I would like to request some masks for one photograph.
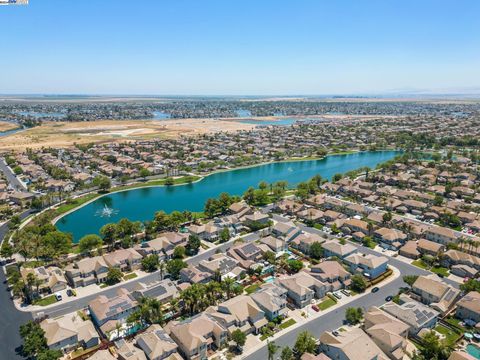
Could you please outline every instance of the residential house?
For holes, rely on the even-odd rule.
[[[89,284],[101,283],[105,282],[108,271],[108,266],[102,256],[98,256],[90,258],[85,258],[67,266],[65,269],[65,274],[67,279],[69,283],[72,287],[81,287],[91,285]]]
[[[413,240],[410,240],[405,243],[399,250],[399,255],[401,255],[410,258],[415,259],[419,258],[421,254],[420,253],[417,248],[417,242]]]
[[[21,267],[20,272],[23,279],[26,284],[27,282],[28,274],[32,273],[39,282],[38,292],[42,293],[46,292],[53,293],[63,290],[67,287],[67,281],[62,271],[58,267],[52,266],[47,268],[42,266],[35,268],[31,268]]]
[[[142,255],[133,249],[129,248],[125,249],[120,249],[110,253],[105,254],[103,257],[108,267],[112,267],[117,268],[123,271],[129,271],[136,270],[141,268],[141,260],[143,259]]]
[[[262,250],[252,242],[248,242],[243,244],[238,245],[231,248],[227,251],[227,255],[233,258],[238,261],[243,268],[248,269],[252,265],[256,263],[262,259]]]
[[[372,307],[364,314],[364,330],[380,348],[385,353],[393,360],[402,360],[406,354],[407,344],[407,338],[410,326],[376,307]]]
[[[433,256],[437,256],[442,252],[444,251],[445,247],[443,244],[427,240],[428,239],[419,239],[418,242],[417,248],[419,252],[423,255],[424,254]]]
[[[145,354],[148,360],[158,360],[171,359],[172,355],[177,354],[178,346],[168,334],[164,331],[160,325],[154,324],[149,327],[141,334],[135,337],[136,344]]]
[[[183,321],[172,321],[167,324],[164,329],[178,345],[179,352],[188,360],[206,360],[208,356],[207,351],[219,348],[227,342],[228,333],[226,328],[217,321],[214,317],[204,312]]]
[[[116,353],[119,360],[147,360],[145,353],[140,349],[134,346],[133,343],[125,341],[124,339],[120,339],[115,341]]]
[[[393,250],[397,250],[404,244],[407,239],[407,235],[401,231],[396,229],[383,227],[378,229],[374,232],[374,237],[380,244],[384,248]]]
[[[469,320],[476,323],[480,323],[480,293],[475,291],[471,291],[460,300],[457,302],[456,317],[465,320]]]
[[[301,251],[305,254],[310,254],[310,248],[314,243],[318,243],[321,244],[327,241],[326,240],[326,239],[316,234],[312,233],[302,233],[294,239],[291,243],[292,247],[294,247]]]
[[[320,335],[320,350],[332,359],[339,360],[387,360],[388,356],[384,353],[362,329],[358,328],[353,328],[346,331],[339,332],[334,335],[332,332],[325,332]]]
[[[432,226],[425,232],[425,236],[427,240],[433,241],[441,244],[446,245],[453,242],[456,243],[458,239],[458,237],[453,230],[452,230],[448,228],[437,226]]]
[[[88,308],[93,321],[93,322],[107,338],[110,332],[116,329],[117,324],[121,324],[125,323],[128,316],[137,309],[138,303],[132,294],[126,288],[118,288],[116,296],[109,298],[104,295],[100,295],[93,300],[88,304]]]
[[[180,273],[180,277],[181,281],[185,282],[194,283],[206,283],[211,281],[213,277],[213,273],[206,271],[201,270],[200,268],[191,264],[186,268],[181,269]]]
[[[460,291],[440,281],[437,276],[432,274],[427,276],[419,276],[412,286],[412,291],[420,298],[422,302],[429,305],[442,313],[446,313],[454,303],[459,295]]]
[[[80,347],[87,349],[99,344],[99,336],[93,324],[90,320],[83,320],[78,314],[74,313],[54,318],[47,318],[40,323],[40,327],[45,331],[45,336],[49,349],[60,350],[68,350]]]
[[[400,294],[400,304],[393,302],[386,303],[381,309],[410,326],[409,334],[416,335],[422,328],[432,328],[436,325],[439,314],[439,312],[419,302],[412,299],[404,294]]]
[[[327,260],[318,264],[311,266],[309,274],[322,282],[327,285],[328,291],[335,291],[349,286],[351,282],[350,278],[351,274],[338,262],[333,260],[331,261]]]
[[[355,253],[357,254],[352,254],[344,258],[345,263],[349,265],[352,272],[357,272],[361,273],[366,277],[370,279],[374,279],[378,277],[387,271],[388,265],[388,258],[383,256],[379,256],[372,254],[359,254]]]
[[[276,283],[285,288],[288,296],[300,309],[310,304],[313,299],[316,298],[320,299],[324,297],[327,291],[327,285],[307,273],[307,272],[302,271],[294,275],[288,277],[277,279]]]
[[[324,242],[322,246],[324,250],[324,256],[326,257],[330,257],[334,256],[343,259],[348,256],[356,252],[357,252],[357,248],[351,244],[347,243],[343,245],[338,241],[335,240]]]
[[[240,276],[243,271],[240,267],[238,267],[239,262],[233,258],[226,255],[222,253],[212,255],[208,260],[203,260],[198,264],[198,268],[200,271],[207,272],[213,275],[217,273],[222,277],[230,277],[236,279]]]
[[[288,311],[287,304],[287,290],[283,287],[273,283],[269,284],[264,284],[259,290],[254,293],[250,295],[253,300],[264,312],[268,320],[272,321],[278,317],[285,317]]]
[[[237,329],[239,329],[247,335],[251,333],[258,334],[262,328],[267,324],[265,314],[250,296],[246,295],[239,295],[219,304],[215,307],[210,307],[205,311],[210,314],[225,327],[230,335]]]

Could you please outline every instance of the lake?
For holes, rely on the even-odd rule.
[[[112,222],[117,222],[122,218],[128,218],[133,221],[141,221],[153,219],[154,213],[159,210],[163,210],[168,213],[177,210],[202,211],[207,198],[217,197],[221,192],[227,192],[233,195],[241,195],[250,186],[256,187],[260,181],[265,181],[270,183],[282,180],[287,180],[290,186],[294,186],[300,182],[305,181],[319,173],[323,178],[331,179],[334,174],[343,173],[366,166],[373,168],[378,164],[391,159],[400,152],[394,151],[378,151],[376,152],[364,152],[345,155],[332,155],[320,160],[296,161],[273,163],[246,168],[215,173],[196,183],[174,186],[161,186],[135,189],[110,194],[97,199],[60,219],[56,225],[62,231],[72,233],[76,242],[84,235],[98,232],[102,225]],[[105,205],[114,210],[110,217],[103,217],[99,215]]]

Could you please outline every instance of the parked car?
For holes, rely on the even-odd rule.
[[[379,290],[379,288],[377,287],[373,287],[375,288],[372,288],[371,292],[374,293],[378,292]]]
[[[393,299],[393,296],[390,295],[386,297],[385,301],[389,302],[390,301]]]
[[[320,310],[318,306],[316,305],[312,305],[312,309],[317,312],[321,311]]]
[[[62,299],[62,295],[59,293],[55,293],[55,297],[57,301],[61,301]]]

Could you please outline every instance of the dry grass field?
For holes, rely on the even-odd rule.
[[[158,121],[105,121],[83,122],[47,122],[40,126],[18,132],[14,134],[0,138],[0,150],[9,150],[22,151],[28,148],[57,147],[69,147],[78,144],[136,140],[158,138],[173,138],[182,135],[190,135],[224,131],[230,131],[252,129],[254,125],[230,121],[207,119],[174,119]]]
[[[18,125],[8,122],[4,121],[0,121],[0,132],[2,132],[14,129],[18,127]]]

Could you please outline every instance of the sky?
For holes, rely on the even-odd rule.
[[[30,0],[29,6],[0,6],[0,94],[107,94],[158,95],[333,95],[368,94],[480,92],[480,0],[181,0]]]

